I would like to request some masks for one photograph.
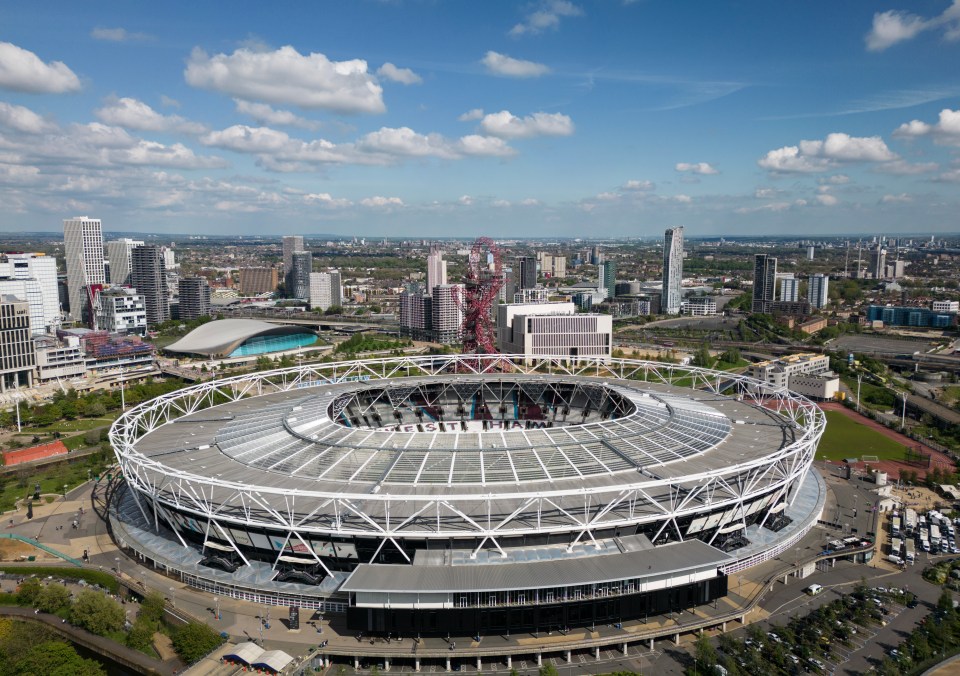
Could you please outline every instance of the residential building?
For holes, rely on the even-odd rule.
[[[815,317],[796,325],[797,330],[809,335],[816,333],[827,327],[828,321],[826,317]]]
[[[247,296],[254,296],[276,292],[278,287],[279,281],[278,271],[276,268],[258,267],[243,267],[239,269],[239,285],[241,294]]]
[[[773,315],[782,316],[801,317],[809,315],[811,311],[810,305],[807,299],[802,298],[794,302],[784,301],[774,301],[766,304],[766,312]]]
[[[35,336],[61,327],[62,315],[59,293],[56,258],[40,253],[9,253],[0,256],[0,284],[4,281],[22,282],[18,289],[10,288],[0,288],[0,293],[11,293],[27,300],[30,305],[31,331]]]
[[[104,251],[101,220],[82,216],[64,220],[64,242],[70,317],[77,322],[91,322],[93,315],[91,287],[105,284]]]
[[[544,287],[537,287],[533,288],[519,290],[514,293],[511,302],[514,303],[540,303],[547,302],[551,292],[551,290]]]
[[[28,303],[18,297],[10,295],[0,295],[0,393],[23,386],[29,387],[33,386],[33,377],[35,366],[35,353],[33,339],[31,333],[29,309]]]
[[[702,296],[698,297],[689,297],[683,303],[684,314],[692,316],[711,316],[717,314],[717,304],[715,298],[708,296]]]
[[[295,235],[291,236],[284,236],[282,239],[282,255],[285,286],[288,297],[296,297],[291,292],[293,285],[292,281],[293,265],[293,254],[305,251],[304,244],[304,239],[302,236]]]
[[[329,307],[342,305],[342,296],[341,275],[339,271],[330,271],[326,272],[314,272],[310,274],[309,303],[311,309],[327,310]]]
[[[79,340],[68,336],[63,343],[51,335],[35,337],[35,350],[37,378],[39,382],[46,382],[52,380],[68,380],[84,377],[86,370],[85,355],[80,347]]]
[[[179,264],[177,263],[174,248],[162,247],[163,257],[164,269],[172,272],[179,268]]]
[[[432,291],[431,316],[432,329],[435,341],[444,344],[451,344],[459,342],[462,338],[463,313],[459,300],[463,293],[463,285],[446,284],[436,286]]]
[[[821,309],[827,306],[829,302],[829,295],[828,291],[829,285],[829,276],[824,274],[815,274],[809,277],[808,282],[807,298],[812,308]]]
[[[832,398],[839,388],[839,378],[830,372],[828,356],[809,353],[803,353],[788,356],[780,359],[761,362],[751,365],[749,372],[750,376],[765,383],[775,389],[789,389],[804,395],[824,399]]]
[[[447,284],[447,261],[443,260],[443,255],[442,250],[438,247],[431,247],[430,252],[427,257],[427,289],[432,290],[435,286]]]
[[[931,306],[932,311],[936,313],[956,313],[960,312],[960,301],[950,300],[933,300]]]
[[[598,280],[598,288],[602,291],[605,298],[610,299],[615,297],[616,293],[616,277],[617,267],[615,261],[607,260],[600,264],[598,268],[599,279]]]
[[[536,287],[537,281],[537,262],[535,257],[531,256],[519,256],[514,258],[513,269],[513,280],[515,291],[519,291],[523,289],[528,289]]]
[[[292,254],[292,260],[290,272],[287,283],[287,297],[304,300],[308,300],[310,292],[310,277],[312,270],[312,253],[303,251],[297,251]]]
[[[609,358],[611,354],[613,316],[606,314],[578,314],[574,303],[506,304],[497,307],[498,348],[504,353],[532,356],[550,355],[572,357],[594,357]]]
[[[432,341],[432,298],[420,284],[411,284],[400,295],[399,306],[401,333],[416,340]]]
[[[117,240],[108,241],[106,245],[110,274],[110,283],[114,285],[131,285],[132,251],[138,246],[143,246],[146,242],[127,238],[122,238]]]
[[[566,276],[566,256],[553,255],[540,252],[538,256],[541,271],[544,277],[558,278],[562,278]]]
[[[799,298],[799,280],[791,274],[780,278],[780,295],[779,300],[783,302],[797,302]]]
[[[770,312],[771,305],[775,300],[777,258],[764,254],[756,254],[754,265],[754,278],[752,308],[752,312],[763,313]]]
[[[136,288],[124,287],[111,287],[101,291],[98,298],[97,319],[96,325],[101,330],[111,333],[145,336],[147,329],[147,313],[144,297],[138,293]]]
[[[665,231],[665,236],[663,256],[663,283],[661,297],[661,311],[666,314],[679,314],[681,309],[683,269],[683,226],[670,228]]]
[[[167,273],[164,263],[164,255],[161,247],[156,245],[146,245],[133,248],[131,259],[132,266],[131,275],[131,280],[134,286],[143,297],[146,314],[147,324],[152,326],[167,321],[171,318],[167,282]]]
[[[202,277],[187,277],[179,279],[178,284],[179,308],[179,316],[181,320],[189,321],[210,315],[211,299],[211,290],[206,279]]]
[[[887,253],[886,249],[879,245],[876,251],[874,273],[874,279],[882,279],[885,277],[886,269],[886,259]]]

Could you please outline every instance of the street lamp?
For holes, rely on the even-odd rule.
[[[63,486],[63,493],[64,501],[66,498],[66,494],[68,486],[69,485],[65,484]]]
[[[119,368],[120,374],[121,396],[122,408],[122,412],[125,412],[125,386],[124,370],[122,364]]]
[[[903,403],[901,425],[901,432],[905,431],[905,419],[906,413],[907,395],[906,391],[901,393]]]
[[[171,586],[172,587],[169,587],[170,596],[173,608],[176,608],[176,601],[174,593],[175,588]]]
[[[118,576],[120,576],[121,570],[120,565],[121,561],[120,557],[115,557],[116,569]]]
[[[215,619],[219,620],[221,619],[219,605],[219,599],[218,597],[214,597],[215,609]]]
[[[858,371],[858,377],[857,384],[858,382],[857,393],[857,412],[859,413],[861,410],[861,401],[860,397],[862,377],[862,373]]]

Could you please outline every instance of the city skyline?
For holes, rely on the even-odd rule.
[[[524,4],[363,3],[296,14],[243,3],[226,17],[217,8],[171,3],[162,17],[127,5],[10,7],[0,11],[0,143],[0,232],[55,231],[78,213],[102,220],[104,232],[230,234],[327,233],[340,236],[458,236],[480,231],[494,237],[659,236],[665,228],[683,225],[687,237],[953,232],[960,193],[960,82],[952,66],[960,50],[960,1],[837,6],[805,3],[682,6],[650,2],[594,3],[551,0]]]

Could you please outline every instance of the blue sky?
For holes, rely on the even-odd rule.
[[[101,217],[107,230],[224,234],[328,233],[373,236],[652,236],[673,225],[686,225],[689,235],[955,232],[960,195],[960,0],[919,2],[711,2],[623,1],[453,2],[359,0],[351,3],[42,3],[4,3],[0,16],[0,231],[55,230],[73,214]]]

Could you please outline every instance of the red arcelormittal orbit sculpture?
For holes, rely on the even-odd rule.
[[[502,263],[498,247],[490,238],[482,237],[476,240],[472,247],[464,280],[464,290],[457,299],[464,316],[462,326],[463,354],[483,353],[497,353],[492,314],[492,309],[504,281],[502,271]],[[488,252],[492,258],[491,266],[484,252]]]

